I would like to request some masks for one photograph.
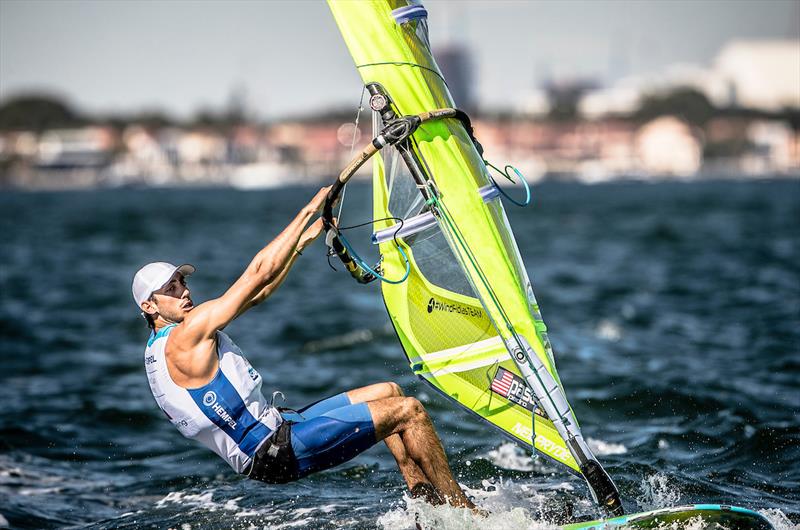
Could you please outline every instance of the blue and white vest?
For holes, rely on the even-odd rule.
[[[238,346],[223,332],[217,332],[217,351],[219,359],[219,367],[215,376],[209,383],[199,388],[189,389],[177,385],[169,374],[165,358],[165,348],[170,331],[174,328],[174,324],[165,327],[150,336],[145,351],[145,365],[151,390],[159,406],[171,421],[185,437],[198,441],[222,457],[237,473],[247,473],[258,448],[283,423],[280,414],[266,399],[261,392],[262,378],[243,355]]]

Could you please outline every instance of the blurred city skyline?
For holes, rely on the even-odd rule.
[[[45,93],[62,97],[83,111],[91,113],[157,111],[180,117],[229,105],[232,97],[243,98],[247,111],[264,120],[357,104],[360,81],[325,2],[314,2],[30,2],[0,1],[0,103],[22,93]],[[427,1],[433,48],[457,43],[470,51],[478,104],[488,109],[512,109],[531,90],[549,82],[588,80],[609,85],[625,77],[651,75],[673,65],[709,65],[725,45],[736,40],[800,39],[800,3],[791,1],[747,2],[589,2]]]

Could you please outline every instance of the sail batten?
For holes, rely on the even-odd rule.
[[[473,356],[497,349],[501,349],[505,351],[502,341],[498,335],[490,338],[461,347],[452,348],[435,352],[420,354],[420,358],[426,362],[446,360],[453,358],[458,358],[462,359],[468,356]]]

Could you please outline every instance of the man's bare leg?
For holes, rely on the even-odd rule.
[[[378,439],[385,439],[393,435],[399,435],[405,453],[415,463],[439,494],[454,506],[465,507],[477,510],[476,506],[467,498],[453,477],[441,443],[430,419],[422,404],[417,399],[410,397],[392,397],[366,402],[370,410]]]
[[[426,500],[432,504],[440,504],[444,502],[430,492],[426,485],[432,486],[431,481],[413,459],[409,457],[402,440],[399,434],[392,434],[384,438],[385,443],[397,462],[398,467],[409,489],[414,495],[421,494],[425,496]],[[346,392],[351,403],[369,402],[394,397],[401,397],[405,395],[397,383],[389,382],[370,385]]]

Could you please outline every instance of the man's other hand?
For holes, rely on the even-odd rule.
[[[300,238],[298,247],[302,250],[312,243],[316,239],[320,236],[324,229],[322,218],[319,218],[306,229]],[[334,218],[334,225],[337,219]]]
[[[314,215],[319,214],[323,208],[327,196],[331,189],[331,186],[328,186],[321,188],[308,204],[307,207]]]

